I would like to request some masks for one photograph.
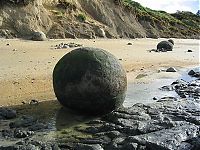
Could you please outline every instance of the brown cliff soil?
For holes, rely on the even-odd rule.
[[[91,0],[29,0],[21,0],[17,1],[13,0],[0,0],[0,37],[13,38],[13,37],[24,38],[30,38],[35,31],[42,31],[46,34],[48,38],[105,38],[103,37],[112,38],[133,38],[150,37],[154,38],[163,37],[188,38],[198,38],[200,31],[198,25],[200,21],[200,17],[193,14],[181,12],[172,15],[162,11],[156,11],[143,7],[138,3],[125,0],[101,0],[97,1]]]

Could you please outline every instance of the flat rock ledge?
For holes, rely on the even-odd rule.
[[[138,103],[129,108],[121,108],[103,117],[85,123],[85,128],[76,125],[75,130],[83,134],[91,135],[90,138],[78,136],[74,141],[69,141],[62,142],[54,141],[44,142],[31,139],[32,134],[48,129],[48,125],[39,122],[33,118],[23,116],[22,118],[10,123],[10,130],[6,131],[0,131],[0,139],[12,137],[27,137],[25,138],[21,138],[21,141],[9,146],[0,146],[0,150],[22,150],[31,149],[70,150],[200,150],[200,98],[199,93],[193,92],[193,90],[199,90],[199,78],[189,83],[175,81],[171,86],[175,86],[174,90],[181,95],[179,98],[165,97],[151,104],[144,104]],[[185,98],[181,97],[182,93],[183,91],[186,96]],[[187,96],[189,93],[193,93],[193,96]],[[7,118],[4,114],[4,119],[8,119]],[[10,109],[9,112],[14,113]],[[181,84],[183,86],[177,86]],[[17,129],[20,128],[20,131]]]
[[[200,147],[200,104],[197,102],[190,99],[181,99],[175,101],[169,98],[170,99],[160,100],[154,103],[146,105],[138,103],[134,105],[130,108],[122,108],[107,115],[100,119],[91,121],[87,123],[87,128],[83,129],[77,127],[76,130],[84,133],[91,134],[93,138],[79,138],[78,141],[70,143],[58,143],[50,141],[48,143],[44,143],[40,141],[34,141],[28,138],[28,131],[27,130],[22,132],[22,137],[26,137],[26,139],[22,139],[22,142],[6,147],[0,147],[1,150],[10,150],[15,149],[17,150],[23,147],[25,150],[31,147],[41,149],[48,147],[53,150],[57,147],[57,149],[72,149],[111,150],[130,150],[134,149],[141,150],[149,149],[152,150],[156,149],[163,150],[198,150]],[[22,128],[28,127],[29,130],[35,130],[31,133],[37,132],[38,128],[40,130],[48,127],[43,124],[39,124],[32,118],[23,117],[22,122],[12,122],[10,125],[11,128]],[[8,131],[1,131],[1,136],[7,134],[8,137],[13,135]],[[13,134],[16,135],[16,129]]]

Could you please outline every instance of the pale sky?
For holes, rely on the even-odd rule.
[[[195,13],[199,10],[200,4],[199,0],[132,0],[138,2],[143,5],[143,6],[148,7],[155,10],[163,10],[169,13],[174,13],[178,10],[183,11],[190,11],[194,13]]]

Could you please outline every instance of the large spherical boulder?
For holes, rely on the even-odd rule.
[[[167,41],[160,41],[162,42],[158,43],[157,48],[157,50],[164,51],[162,50],[167,51],[172,51],[173,49],[173,44],[171,42]]]
[[[69,108],[79,112],[88,113],[91,115],[96,115],[108,113],[116,109],[121,106],[124,101],[127,87],[127,82],[126,73],[118,59],[108,52],[104,50],[95,48],[82,48],[76,49],[67,54],[59,60],[54,69],[53,74],[53,84],[55,93],[59,102],[63,105]]]

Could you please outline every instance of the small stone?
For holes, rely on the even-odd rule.
[[[194,70],[190,70],[188,73],[188,75],[192,76],[195,75],[195,71]]]
[[[11,44],[8,43],[5,45],[9,46]]]
[[[39,104],[39,101],[37,100],[33,100],[35,99],[31,100],[30,105],[35,105]],[[32,82],[33,84],[33,81]]]
[[[188,50],[187,52],[194,52],[192,50]]]
[[[177,72],[177,70],[173,67],[171,67],[167,69],[166,72]]]
[[[17,128],[14,132],[14,137],[17,138],[23,138],[28,137],[34,134],[34,132],[32,131],[25,131],[18,129]]]
[[[128,43],[127,45],[134,45],[132,43]]]
[[[155,98],[154,96],[153,100],[157,100],[156,96]]]

